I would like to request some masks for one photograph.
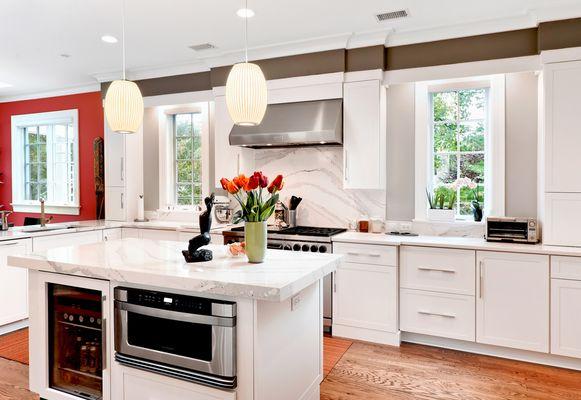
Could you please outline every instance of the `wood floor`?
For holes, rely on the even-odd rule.
[[[28,329],[22,329],[11,333],[0,336],[0,358],[3,358],[19,362],[25,364],[29,364],[28,341]]]
[[[514,400],[581,400],[581,372],[543,366],[411,344],[404,344],[399,348],[325,337],[324,370],[326,377],[321,385],[321,400]],[[0,400],[37,400],[38,396],[28,392],[28,365],[0,358]],[[20,336],[0,337],[0,351],[8,349],[18,356],[22,354],[22,340],[15,340],[26,332],[20,332]],[[12,346],[6,346],[9,340]]]

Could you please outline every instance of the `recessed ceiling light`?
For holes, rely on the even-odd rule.
[[[246,8],[242,8],[237,11],[237,15],[242,18],[250,18],[254,16],[255,14],[255,13],[252,9]]]
[[[109,35],[105,35],[101,37],[101,39],[103,42],[113,44],[118,42],[118,40],[116,37]]]

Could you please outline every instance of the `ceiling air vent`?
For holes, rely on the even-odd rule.
[[[202,43],[204,44],[193,45],[189,46],[189,48],[195,51],[202,51],[206,50],[215,49],[216,47],[216,46],[210,43]]]
[[[378,22],[383,22],[391,20],[399,19],[408,17],[409,15],[407,10],[397,10],[399,11],[394,11],[377,14],[375,16]]]

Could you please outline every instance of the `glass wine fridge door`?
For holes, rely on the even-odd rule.
[[[102,348],[103,344],[103,311],[100,291],[49,283],[48,289],[49,301],[49,386],[54,389],[83,398],[91,400],[103,398]]]

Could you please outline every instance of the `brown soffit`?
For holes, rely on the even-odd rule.
[[[346,60],[345,71],[349,72],[380,69],[385,69],[385,47],[381,45],[349,49],[346,51]]]
[[[386,70],[393,70],[451,64],[534,55],[538,54],[537,43],[537,28],[526,29],[490,34],[407,45],[386,48]]]
[[[345,49],[339,49],[333,50],[282,57],[253,61],[261,67],[267,80],[339,72],[345,71]],[[214,87],[224,86],[226,82],[231,66],[211,68],[211,85]]]
[[[203,72],[155,78],[139,80],[135,81],[144,97],[178,93],[202,91],[212,89],[210,75],[209,71]],[[111,82],[101,83],[101,91],[103,98]]]
[[[581,18],[574,19],[562,20],[541,23],[538,28],[539,46],[539,51],[581,46]]]

